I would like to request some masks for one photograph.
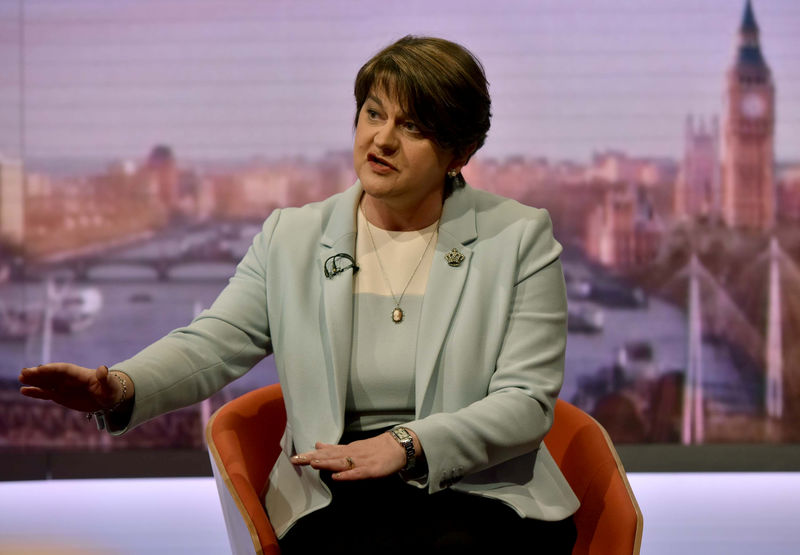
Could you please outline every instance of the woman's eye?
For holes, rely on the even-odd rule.
[[[378,119],[379,115],[378,112],[372,109],[366,109],[366,112],[368,119],[373,120]]]
[[[405,121],[403,124],[404,129],[412,133],[419,133],[420,131],[418,127],[415,122],[411,121]]]

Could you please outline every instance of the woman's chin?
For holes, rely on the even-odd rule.
[[[376,198],[385,198],[390,197],[397,192],[393,182],[382,176],[369,176],[369,175],[359,179],[365,193],[370,196]]]

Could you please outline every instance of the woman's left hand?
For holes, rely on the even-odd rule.
[[[386,477],[399,471],[406,465],[406,456],[405,449],[387,432],[368,439],[356,441],[346,445],[335,445],[316,442],[315,450],[296,455],[291,458],[292,463],[299,466],[308,465],[316,469],[331,471],[333,479],[342,481]]]

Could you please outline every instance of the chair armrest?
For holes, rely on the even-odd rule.
[[[286,419],[284,403],[279,385],[275,384],[255,390],[229,402],[218,410],[210,419],[206,429],[207,442],[219,487],[223,484],[248,529],[254,546],[263,547],[263,552],[256,549],[256,553],[278,553],[277,540],[263,505],[263,494],[267,486],[269,473],[280,451],[280,439],[285,428]],[[225,504],[226,497],[220,489],[220,495],[232,545],[235,550],[230,519],[234,518]]]

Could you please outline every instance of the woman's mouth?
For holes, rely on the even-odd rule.
[[[367,160],[372,170],[377,173],[382,174],[387,174],[397,170],[396,168],[385,160],[371,153],[367,155]]]

